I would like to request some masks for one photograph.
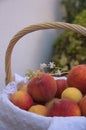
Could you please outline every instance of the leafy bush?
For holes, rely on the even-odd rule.
[[[70,31],[64,31],[61,35],[59,39],[58,37],[55,41],[54,46],[54,53],[52,59],[52,61],[54,61],[56,65],[60,67],[66,69],[64,70],[68,70],[70,69],[75,65],[81,64],[85,63],[86,65],[86,37],[83,36],[77,33]],[[84,10],[81,12],[77,15],[76,14],[75,20],[71,23],[79,24],[86,27],[86,10]]]
[[[62,0],[62,4],[64,5],[66,11],[66,15],[65,20],[66,22],[71,23],[73,21],[74,21],[75,18],[77,14],[79,14],[82,10],[86,9],[86,0],[81,1],[83,0]]]

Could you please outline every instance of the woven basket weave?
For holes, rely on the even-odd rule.
[[[22,38],[23,36],[27,34],[38,30],[51,29],[62,29],[74,31],[74,32],[79,33],[84,36],[86,36],[86,28],[82,26],[74,24],[72,24],[61,22],[47,22],[45,23],[39,23],[41,24],[32,25],[28,26],[21,30],[15,35],[14,36],[11,40],[6,51],[5,62],[5,68],[6,76],[5,83],[7,84],[12,81],[13,81],[13,79],[11,67],[11,59],[12,51],[14,47],[18,40]]]

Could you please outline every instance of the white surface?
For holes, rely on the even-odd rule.
[[[15,76],[16,82],[11,82],[13,83],[8,84],[8,86],[6,86],[6,90],[5,88],[0,95],[0,125],[6,129],[7,130],[27,130],[28,127],[28,130],[86,130],[86,118],[84,117],[47,117],[41,116],[28,112],[25,111],[20,109],[12,104],[9,100],[8,97],[9,94],[14,92],[17,91],[16,83],[18,83],[18,81],[25,81],[26,83],[26,79],[16,74]]]
[[[58,4],[62,1],[58,0],[0,0],[0,86],[3,87],[4,87],[5,72],[5,62],[4,64],[6,48],[7,48],[9,42],[14,35],[20,30],[29,25],[33,24],[37,24],[41,22],[61,20],[61,16],[62,10],[61,6]],[[52,52],[52,48],[53,40],[55,36],[53,32],[49,31],[42,31],[44,32],[39,31],[41,32],[36,32],[30,35],[26,36],[18,42],[21,43],[16,45],[13,53],[12,62],[12,68],[13,72],[16,72],[20,74],[20,75],[24,75],[28,68],[29,69],[34,69],[38,68],[40,63],[47,62],[49,63]]]

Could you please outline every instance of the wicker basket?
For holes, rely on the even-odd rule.
[[[69,126],[70,126],[70,130],[86,130],[86,118],[82,116],[83,117],[45,117],[28,112],[27,114],[27,112],[20,109],[11,103],[9,99],[9,95],[13,93],[15,89],[17,92],[16,88],[17,88],[16,82],[14,82],[14,81],[11,68],[11,59],[12,51],[14,46],[20,38],[27,34],[32,32],[34,31],[48,29],[62,29],[71,30],[82,35],[86,36],[86,28],[83,27],[79,25],[72,24],[60,22],[50,22],[48,23],[43,23],[35,25],[32,25],[25,28],[20,31],[13,37],[8,46],[6,53],[5,65],[6,77],[5,84],[6,82],[6,87],[0,95],[0,124],[8,130],[28,130],[63,130],[69,130]]]
[[[14,47],[18,40],[24,36],[25,35],[32,32],[40,30],[49,29],[60,29],[71,30],[77,33],[81,33],[79,34],[86,36],[86,28],[82,26],[74,24],[72,24],[61,22],[45,22],[47,23],[42,23],[34,25],[28,26],[21,30],[15,35],[14,36],[11,40],[8,46],[6,53],[5,62],[5,66],[6,76],[5,83],[7,84],[12,81],[13,81],[13,79],[11,67],[11,59],[12,51]]]

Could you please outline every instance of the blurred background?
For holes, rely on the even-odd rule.
[[[68,31],[68,30],[66,31],[64,30],[59,37],[59,38],[57,37],[54,42],[53,47],[53,52],[52,61],[54,61],[56,65],[63,69],[63,71],[68,71],[74,66],[80,64],[86,64],[86,37],[72,31]],[[63,18],[65,22],[73,24],[78,24],[82,26],[86,27],[86,0],[61,0],[61,5],[63,5],[65,12],[64,16]]]
[[[0,3],[0,62],[0,88],[6,87],[5,86],[5,53],[8,45],[13,36],[19,31],[25,27],[26,27],[33,24],[38,24],[42,22],[47,22],[58,21],[72,23],[79,24],[86,27],[86,0],[80,1],[82,0],[35,0],[37,1],[31,0],[14,0],[16,1],[8,0],[1,0]],[[31,33],[21,38],[18,42],[14,48],[12,55],[12,69],[13,73],[16,73],[22,76],[24,76],[28,69],[34,70],[38,69],[40,65],[40,63],[48,63],[51,61],[55,62],[56,65],[62,68],[66,71],[67,71],[72,67],[75,65],[85,63],[86,65],[86,37],[80,35],[70,31],[60,30],[42,30],[44,31],[39,31]]]
[[[4,87],[5,85],[4,81],[5,79],[5,53],[8,45],[13,36],[19,31],[25,27],[26,27],[33,24],[38,24],[42,22],[46,22],[55,21],[57,20],[60,21],[62,20],[62,16],[63,14],[61,8],[60,0],[17,0],[0,0],[0,87]],[[39,68],[40,64],[44,62],[47,63],[50,61],[52,54],[52,47],[54,38],[58,37],[56,31],[44,30],[46,31],[40,31],[29,34],[24,37],[20,40],[19,40],[14,49],[12,55],[12,69],[13,73],[17,73],[23,76],[24,76],[27,70],[30,69],[35,69]]]

